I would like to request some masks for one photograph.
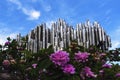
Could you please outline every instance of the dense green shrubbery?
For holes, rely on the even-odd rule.
[[[9,37],[8,40],[5,44],[4,46],[0,46],[0,66],[0,72],[5,72],[9,73],[13,75],[19,76],[22,78],[19,80],[120,80],[120,66],[117,64],[113,64],[110,62],[115,61],[119,61],[120,59],[119,54],[119,49],[109,51],[105,52],[102,51],[98,48],[94,46],[92,46],[88,49],[83,48],[85,47],[80,46],[79,47],[75,41],[71,43],[71,45],[67,48],[66,49],[55,52],[53,50],[51,45],[48,49],[43,49],[41,50],[37,53],[33,53],[25,49],[25,44],[22,44],[20,47],[18,44],[16,41],[17,40],[11,40]]]

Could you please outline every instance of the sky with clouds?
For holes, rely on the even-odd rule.
[[[91,22],[96,21],[98,21],[107,33],[108,34],[109,34],[112,40],[112,48],[120,47],[120,8],[119,10],[120,6],[119,4],[120,2],[119,0],[1,0],[0,5],[0,44],[3,44],[6,39],[6,37],[11,36],[9,37],[15,38],[16,36],[16,34],[21,33],[22,35],[26,35],[28,33],[39,24],[44,23],[42,22],[47,23],[48,27],[49,26],[51,22],[55,21],[59,18],[61,18],[71,25],[76,26],[77,23],[84,22],[89,19]]]

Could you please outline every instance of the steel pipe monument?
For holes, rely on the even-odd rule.
[[[26,45],[27,50],[34,52],[36,52],[40,50],[41,49],[47,48],[51,45],[52,45],[55,51],[61,49],[65,48],[71,44],[71,41],[76,40],[78,44],[78,45],[83,46],[87,48],[89,48],[90,45],[98,45],[102,43],[104,45],[100,47],[100,48],[104,50],[109,48],[111,45],[111,40],[110,38],[106,33],[103,28],[103,26],[102,28],[98,22],[93,22],[93,24],[90,23],[90,21],[88,21],[84,23],[77,24],[76,28],[74,28],[66,23],[64,20],[60,19],[59,18],[57,22],[51,23],[51,28],[47,28],[49,27],[44,23],[40,25],[39,25],[29,33],[28,32],[27,39],[28,37]],[[19,35],[21,34],[17,35],[17,40],[20,45],[22,43],[21,39],[21,35]]]

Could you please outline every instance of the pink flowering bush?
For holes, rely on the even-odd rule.
[[[5,66],[9,66],[9,73],[17,78],[11,80],[120,80],[120,66],[117,64],[113,64],[112,61],[120,61],[120,55],[119,57],[120,51],[120,49],[112,50],[105,52],[99,49],[99,47],[91,46],[91,47],[87,49],[81,46],[78,46],[76,42],[72,42],[70,46],[69,46],[65,49],[54,52],[52,46],[48,47],[50,48],[40,50],[38,53],[32,53],[31,51],[27,51],[25,48],[25,44],[23,44],[19,45],[16,40],[12,40],[10,39],[2,46],[0,46],[0,72],[5,72]],[[20,79],[16,79],[18,78],[18,75]]]

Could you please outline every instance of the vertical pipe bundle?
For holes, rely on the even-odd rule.
[[[107,48],[111,47],[111,41],[110,37],[106,34],[103,28],[104,27],[101,27],[99,23],[95,22],[94,21],[93,25],[91,24],[89,20],[84,24],[83,23],[77,24],[76,29],[75,29],[71,26],[65,23],[67,22],[63,21],[65,20],[59,19],[57,22],[53,23],[52,22],[51,29],[47,28],[46,24],[45,23],[37,26],[37,28],[33,29],[28,35],[28,40],[26,44],[27,44],[27,49],[33,51],[31,52],[36,52],[40,50],[41,49],[48,48],[51,44],[56,52],[57,50],[65,48],[70,45],[70,44],[72,40],[76,40],[78,44],[78,45],[83,46],[87,48],[88,48],[92,45],[95,46],[99,45],[102,50],[109,49]],[[18,35],[17,34],[17,39],[15,39],[19,42],[17,43],[21,43],[20,37],[22,36]],[[102,43],[102,46],[100,46],[101,45]]]

